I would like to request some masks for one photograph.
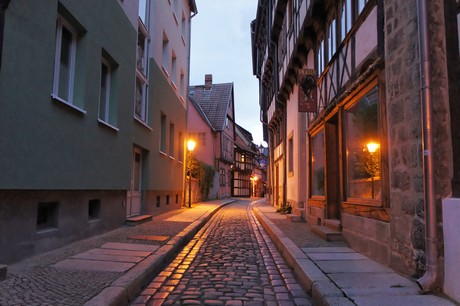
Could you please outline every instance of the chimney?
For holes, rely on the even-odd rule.
[[[205,76],[205,80],[204,89],[206,90],[210,90],[212,86],[212,74],[206,74]]]

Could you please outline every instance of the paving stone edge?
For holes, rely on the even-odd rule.
[[[207,212],[175,236],[171,238],[168,242],[116,280],[114,282],[84,304],[84,306],[99,306],[103,305],[112,306],[121,306],[126,305],[136,297],[148,283],[151,279],[153,274],[158,273],[165,264],[167,259],[177,254],[179,250],[189,242],[194,236],[210,219],[217,211],[223,207],[238,200],[232,199],[219,205],[213,209]]]
[[[340,288],[335,285],[308,257],[302,250],[298,247],[268,218],[253,204],[252,209],[255,215],[271,239],[282,256],[293,271],[299,283],[311,294],[314,305],[324,306],[335,305],[342,305],[346,306],[355,304],[344,295]]]

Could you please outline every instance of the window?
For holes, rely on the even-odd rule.
[[[171,66],[171,79],[175,86],[177,83],[177,59],[176,55],[174,51],[172,51]]]
[[[175,196],[175,203],[178,204],[179,200],[179,196],[177,193]]]
[[[294,169],[294,150],[293,135],[291,134],[288,140],[288,173],[289,175],[293,175]]]
[[[311,138],[311,174],[311,196],[325,196],[325,169],[324,134],[324,130],[322,130]]]
[[[334,19],[329,26],[328,39],[328,61],[332,61],[331,60],[335,53],[337,48],[336,35],[336,20]]]
[[[166,205],[169,205],[170,203],[170,196],[168,195],[166,195]]]
[[[175,125],[172,123],[170,123],[169,134],[169,155],[170,157],[174,157],[175,155]]]
[[[115,127],[117,123],[116,120],[116,108],[111,101],[111,96],[112,70],[112,65],[104,58],[102,58],[101,65],[101,78],[100,82],[99,105],[99,120],[110,125],[111,127]]]
[[[139,0],[139,11],[138,13],[139,17],[144,24],[145,25],[147,25],[147,1],[145,0]]]
[[[139,26],[138,30],[137,51],[136,78],[136,84],[135,109],[134,113],[136,118],[146,123],[148,119],[147,116],[147,94],[148,90],[147,67],[147,45],[148,43],[147,34],[142,26]]]
[[[457,31],[458,36],[459,50],[459,57],[460,55],[460,5],[458,5],[457,10],[457,29],[458,33]],[[457,1],[457,3],[460,3],[460,2]]]
[[[184,73],[181,69],[180,78],[180,94],[183,99],[186,95],[186,93],[185,88],[186,90],[185,77]]]
[[[358,0],[358,15],[362,12],[365,6],[368,1],[369,0]]]
[[[161,196],[157,195],[156,198],[156,207],[160,207],[161,203]]]
[[[147,122],[147,111],[146,90],[147,86],[146,85],[146,80],[141,76],[137,73],[136,83],[136,87],[135,108],[135,117],[139,119],[144,122]]]
[[[167,122],[166,115],[162,114],[161,115],[160,124],[161,122],[160,130],[161,128],[160,135],[160,151],[164,153],[168,152],[166,150],[167,143],[166,145],[167,139],[166,140],[167,128]]]
[[[350,30],[351,29],[352,21],[352,4],[351,0],[346,0],[348,1],[345,1],[342,7],[341,26],[341,40],[343,41]]]
[[[169,74],[169,58],[170,60],[169,51],[169,41],[165,33],[163,33],[162,52],[162,67],[165,73]]]
[[[53,92],[52,94],[53,98],[70,105],[74,105],[73,97],[74,83],[75,69],[76,49],[77,39],[76,32],[60,15],[57,20],[56,37],[55,63],[54,70]]]
[[[181,132],[179,132],[178,137],[178,161],[183,162],[184,156],[184,146],[183,133]]]
[[[99,219],[100,213],[100,200],[98,199],[93,199],[88,201],[88,219],[91,220],[95,220]]]
[[[221,168],[219,171],[220,175],[220,186],[226,186],[226,173],[225,169]]]
[[[190,133],[190,138],[194,139],[196,141],[197,145],[201,147],[205,147],[206,145],[206,133]]]
[[[322,40],[319,46],[317,56],[317,62],[318,72],[318,76],[321,76],[325,68],[324,51],[324,40]]]
[[[348,198],[373,199],[381,199],[380,170],[380,144],[378,131],[379,129],[378,106],[378,94],[377,87],[375,87],[350,108],[346,112],[346,128],[347,172],[347,192]]]
[[[45,203],[38,203],[37,212],[36,227],[38,231],[46,230],[56,228],[58,227],[58,202],[47,202]]]
[[[181,32],[182,40],[185,46],[185,37],[187,37],[187,24],[185,14],[186,13],[182,12],[181,25]]]

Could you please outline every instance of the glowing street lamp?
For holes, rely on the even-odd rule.
[[[191,182],[192,178],[191,173],[191,162],[192,152],[194,151],[196,144],[197,143],[193,140],[188,140],[187,145],[188,153],[188,163],[189,181],[189,194],[188,205],[189,209],[191,206]]]

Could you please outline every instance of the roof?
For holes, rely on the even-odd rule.
[[[190,86],[189,93],[190,100],[193,102],[199,112],[205,116],[206,121],[210,123],[211,127],[216,131],[222,131],[225,126],[225,119],[232,100],[233,90],[233,83],[224,83],[220,84],[212,84],[211,89],[205,89],[205,85],[194,86]]]

